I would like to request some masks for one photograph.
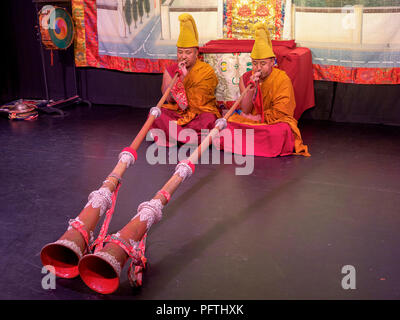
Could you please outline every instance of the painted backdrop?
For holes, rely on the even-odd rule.
[[[73,17],[76,23],[75,54],[76,65],[80,67],[98,67],[130,72],[162,73],[167,65],[171,64],[176,58],[176,42],[179,32],[178,15],[188,11],[195,19],[199,32],[200,46],[210,40],[226,38],[248,39],[252,37],[252,26],[259,21],[266,23],[274,40],[295,40],[298,46],[308,47],[312,51],[314,79],[353,83],[376,84],[400,84],[400,0],[208,0],[72,0]]]

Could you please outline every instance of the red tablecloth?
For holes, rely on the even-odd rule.
[[[294,115],[295,119],[299,119],[303,112],[315,105],[313,81],[313,72],[311,52],[308,48],[302,47],[297,47],[294,40],[284,41],[272,40],[273,49],[276,56],[279,69],[284,70],[292,80],[295,94],[296,103],[296,107]],[[200,47],[200,53],[226,53],[247,52],[251,52],[255,40],[222,39],[224,40],[212,40],[208,42],[202,47]]]

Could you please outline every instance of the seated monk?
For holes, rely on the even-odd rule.
[[[255,25],[255,40],[251,54],[253,68],[241,76],[239,84],[241,94],[250,83],[251,89],[243,96],[240,109],[235,112],[228,120],[228,129],[233,134],[220,139],[221,148],[231,152],[246,154],[243,147],[246,143],[244,136],[245,129],[254,129],[254,151],[252,155],[270,157],[281,156],[293,154],[310,156],[307,146],[303,144],[300,132],[297,126],[297,121],[294,117],[294,111],[296,106],[292,82],[285,72],[274,67],[275,58],[268,30],[261,22]],[[243,135],[234,137],[234,129],[242,129]],[[237,146],[239,142],[241,151]],[[240,139],[243,141],[234,141]]]
[[[153,128],[161,129],[165,135],[165,139],[157,134],[154,129],[151,132],[157,144],[163,146],[174,146],[177,142],[198,144],[201,139],[201,129],[206,129],[210,130],[215,126],[215,121],[220,115],[216,105],[215,90],[218,83],[217,77],[212,67],[206,63],[198,59],[198,34],[195,22],[193,18],[190,14],[183,14],[179,16],[180,26],[180,34],[177,43],[177,58],[178,62],[168,67],[163,73],[162,92],[166,91],[176,72],[178,72],[179,76],[178,80],[172,89],[166,103],[162,107],[162,113],[160,117],[156,119],[152,127]],[[184,134],[179,133],[184,129],[192,129],[192,135]]]

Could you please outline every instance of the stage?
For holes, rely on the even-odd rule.
[[[400,171],[400,127],[368,124],[353,124],[301,119],[299,126],[312,157],[292,156],[273,158],[254,158],[254,169],[251,175],[235,175],[238,163],[224,164],[222,151],[220,164],[198,164],[193,176],[182,184],[163,211],[163,219],[151,228],[148,234],[146,256],[149,262],[141,289],[132,291],[127,279],[127,263],[122,271],[119,290],[110,295],[101,295],[88,288],[80,278],[56,280],[55,289],[44,289],[42,285],[47,272],[42,270],[40,251],[45,244],[55,241],[66,231],[69,219],[75,218],[86,204],[89,193],[99,188],[116,163],[121,150],[132,141],[147,117],[148,109],[111,105],[84,105],[65,108],[67,114],[64,118],[41,114],[36,121],[16,121],[0,118],[1,171],[0,246],[0,299],[45,300],[138,300],[289,299],[400,299],[399,243]],[[145,159],[152,141],[144,141],[138,151],[138,160],[124,175],[109,233],[118,232],[136,213],[137,206],[142,202],[150,200],[173,173],[176,163],[150,165]],[[344,289],[341,282],[347,275],[341,271],[346,266],[354,266],[356,289]]]

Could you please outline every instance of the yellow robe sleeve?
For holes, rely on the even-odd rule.
[[[281,122],[287,123],[290,127],[295,137],[295,154],[307,156],[310,156],[307,146],[303,144],[300,131],[297,126],[298,122],[294,117],[294,112],[296,105],[293,87],[290,79],[285,72],[280,71],[270,81],[263,82],[261,89],[263,93],[264,113],[265,122],[268,124],[273,124]]]
[[[193,67],[186,76],[183,81],[188,103],[188,108],[182,111],[177,105],[176,103],[163,105],[163,107],[169,109],[177,111],[182,117],[177,122],[178,125],[185,125],[195,118],[199,114],[206,112],[214,113],[217,117],[221,117],[216,105],[215,91],[218,83],[218,80],[212,67],[206,63],[201,61],[198,59]]]

